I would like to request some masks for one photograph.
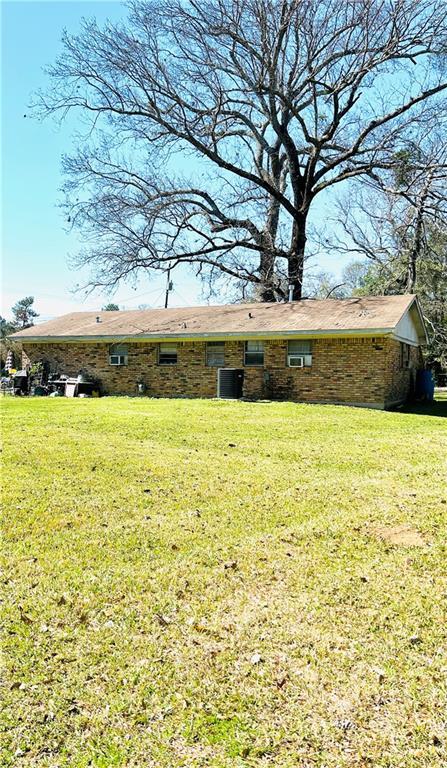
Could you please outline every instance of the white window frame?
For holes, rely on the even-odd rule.
[[[112,345],[109,349],[109,364],[112,366],[124,366],[128,364],[128,354],[127,345],[115,344],[117,345]]]
[[[245,341],[244,348],[244,365],[250,367],[264,367],[265,361],[265,350],[263,341],[256,340]],[[250,362],[248,356],[251,355],[262,355],[262,362]],[[249,350],[248,347],[249,345],[257,345],[259,349],[255,349]]]
[[[303,368],[312,366],[312,340],[302,340],[296,339],[294,340],[288,340],[287,345],[287,367]],[[302,361],[302,365],[294,365],[291,361],[295,359],[301,359]]]
[[[400,359],[400,366],[401,370],[406,370],[410,369],[411,365],[411,346],[405,342],[401,342]]]
[[[207,367],[225,367],[225,341],[207,341],[205,347],[205,362]],[[215,348],[220,347],[218,355],[213,351],[213,347]],[[220,358],[218,362],[215,361],[219,355],[219,359]],[[213,356],[215,357],[213,362]]]
[[[287,357],[287,361],[288,367],[304,368],[305,364],[305,359],[303,355],[291,354],[290,353]]]
[[[158,344],[158,364],[162,366],[167,366],[174,365],[178,364],[178,347],[177,343],[173,342],[166,342]],[[162,357],[163,354],[168,354],[168,352],[162,352],[162,347],[169,347],[175,351],[175,360],[163,360]]]
[[[127,364],[127,359],[125,355],[116,355],[112,354],[110,355],[109,356],[109,364],[113,366],[122,366]]]

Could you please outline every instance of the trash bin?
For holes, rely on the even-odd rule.
[[[434,396],[434,390],[435,386],[434,382],[434,378],[431,370],[422,369],[418,371],[416,381],[416,395],[417,399],[427,402],[433,402]]]

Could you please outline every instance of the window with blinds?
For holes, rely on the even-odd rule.
[[[264,342],[260,341],[246,341],[245,344],[245,349],[244,364],[247,366],[264,366]]]
[[[225,343],[221,341],[216,341],[214,342],[207,342],[206,347],[206,365],[214,367],[224,367],[225,361]]]
[[[127,365],[128,361],[128,350],[127,345],[116,344],[110,346],[109,351],[109,364],[115,366]]]
[[[178,360],[177,345],[174,343],[160,343],[159,348],[158,361],[160,365],[170,365],[177,364]]]
[[[287,360],[288,367],[310,367],[312,364],[312,341],[293,340],[288,341]]]

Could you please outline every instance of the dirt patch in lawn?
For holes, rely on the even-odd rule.
[[[419,531],[409,524],[400,525],[391,527],[380,527],[374,529],[374,534],[384,541],[397,546],[425,546],[426,543]]]

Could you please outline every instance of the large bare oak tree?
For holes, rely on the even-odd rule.
[[[446,10],[444,0],[320,0],[156,0],[131,3],[126,23],[99,27],[95,21],[85,21],[80,35],[64,34],[64,53],[50,70],[51,90],[39,99],[42,114],[80,109],[92,122],[89,137],[74,156],[65,158],[66,200],[70,222],[82,229],[87,242],[76,263],[92,267],[91,285],[111,287],[142,270],[158,270],[188,262],[208,276],[223,275],[253,286],[264,302],[285,299],[290,285],[293,299],[301,298],[308,218],[314,201],[336,185],[393,168],[397,153],[418,140],[445,107],[446,84],[441,59],[447,40]]]

